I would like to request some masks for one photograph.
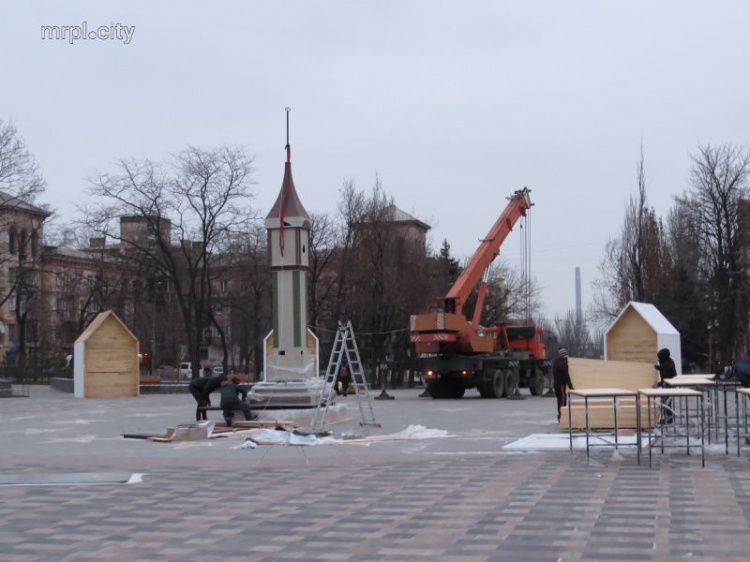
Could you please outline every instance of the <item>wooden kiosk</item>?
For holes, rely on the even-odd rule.
[[[629,302],[607,330],[605,336],[605,359],[609,360],[657,363],[657,351],[663,348],[669,349],[671,357],[675,363],[678,375],[682,373],[682,366],[680,334],[653,304],[634,302]]]
[[[74,395],[78,398],[106,398],[139,396],[139,377],[138,362],[139,344],[138,340],[119,318],[110,310],[98,315],[74,343]]]

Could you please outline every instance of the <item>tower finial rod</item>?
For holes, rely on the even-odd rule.
[[[289,114],[291,110],[290,106],[285,108],[286,114],[286,146],[285,146],[287,153],[287,162],[291,161],[290,149],[289,136]]]

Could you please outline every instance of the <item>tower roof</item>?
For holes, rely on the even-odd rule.
[[[301,202],[295,188],[292,176],[291,165],[291,161],[285,162],[285,171],[281,189],[276,201],[266,218],[267,219],[280,219],[298,218],[310,221],[310,217]]]

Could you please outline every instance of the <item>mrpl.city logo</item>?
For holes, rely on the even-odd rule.
[[[108,25],[90,26],[87,21],[83,21],[80,25],[41,25],[41,39],[49,41],[66,41],[71,44],[81,41],[118,41],[127,46],[132,41],[135,30],[135,25],[130,26],[112,22]]]

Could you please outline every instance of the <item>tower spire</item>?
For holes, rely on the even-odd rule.
[[[291,155],[289,137],[289,115],[291,111],[291,107],[285,107],[286,115],[286,144],[285,148],[287,153],[287,163],[291,162]]]

